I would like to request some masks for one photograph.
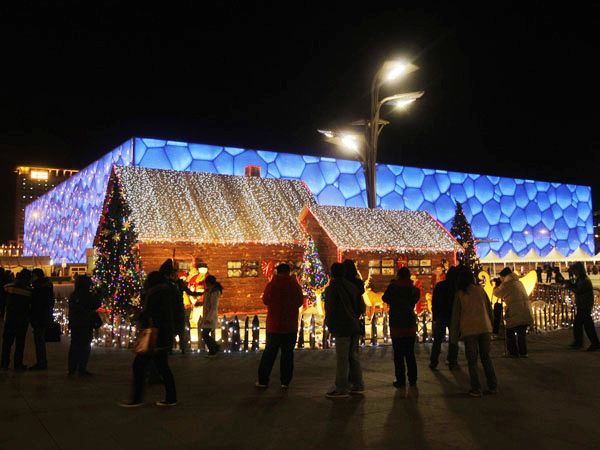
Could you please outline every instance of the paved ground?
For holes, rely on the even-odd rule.
[[[198,449],[382,449],[395,448],[440,449],[598,449],[600,445],[600,426],[598,378],[600,371],[600,354],[566,350],[571,337],[567,331],[530,337],[530,358],[517,360],[501,358],[503,341],[494,342],[495,363],[500,386],[500,395],[473,399],[465,395],[468,379],[461,348],[462,370],[451,372],[442,364],[439,371],[431,372],[427,367],[430,344],[418,345],[420,398],[401,398],[393,387],[391,347],[365,348],[362,355],[367,390],[364,398],[330,400],[322,396],[334,377],[334,353],[330,350],[303,350],[296,353],[296,376],[288,392],[280,391],[276,377],[267,391],[257,391],[253,385],[260,354],[224,355],[213,361],[197,355],[173,355],[171,362],[176,379],[180,404],[174,408],[160,409],[152,404],[163,397],[163,386],[151,386],[147,393],[148,406],[138,409],[120,409],[115,402],[128,396],[130,386],[132,353],[125,350],[94,349],[89,368],[96,374],[92,379],[68,378],[65,371],[67,343],[49,344],[51,369],[45,373],[0,371],[0,449]],[[29,347],[25,363],[33,361]]]

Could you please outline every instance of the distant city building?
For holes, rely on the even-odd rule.
[[[0,245],[0,256],[21,256],[23,253],[23,246],[18,244],[16,241],[12,240]]]
[[[23,243],[25,209],[27,205],[46,193],[62,182],[78,172],[77,170],[40,167],[20,166],[14,171],[17,173],[16,190],[16,199],[15,206],[16,210],[15,219],[15,229],[14,233],[17,246],[22,247]]]

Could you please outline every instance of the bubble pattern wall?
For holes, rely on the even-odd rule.
[[[25,212],[24,255],[49,256],[55,264],[68,263],[84,263],[86,259],[86,249],[92,247],[103,206],[108,181],[113,165],[131,165],[133,161],[133,140],[129,140],[79,172],[27,206]]]
[[[36,255],[50,255],[55,262],[66,258],[68,262],[85,262],[85,248],[91,247],[101,211],[106,185],[112,164],[236,175],[243,175],[246,165],[260,166],[262,177],[304,180],[320,205],[366,207],[365,181],[360,162],[348,160],[154,139],[136,138],[125,143],[33,203],[26,209],[25,230],[25,253]],[[590,254],[594,254],[591,188],[584,186],[380,164],[377,169],[377,205],[386,209],[426,210],[449,229],[454,215],[456,202],[461,202],[476,238],[484,240],[478,244],[478,253],[484,257],[491,249],[503,256],[511,250],[522,256],[533,248],[543,256],[556,247],[565,257],[580,247]]]

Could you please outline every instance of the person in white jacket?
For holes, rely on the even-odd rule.
[[[509,356],[517,358],[520,357],[527,357],[527,345],[526,341],[527,329],[533,322],[533,316],[529,297],[523,284],[510,268],[506,267],[499,273],[501,282],[497,284],[493,291],[493,295],[503,300],[506,306],[505,314],[506,326],[506,343]]]
[[[219,350],[219,346],[214,339],[214,330],[216,329],[218,322],[218,303],[223,290],[221,284],[217,282],[216,278],[212,275],[208,275],[205,280],[206,284],[206,289],[204,293],[203,314],[200,324],[202,338],[206,344],[209,351],[207,357],[215,357]]]
[[[473,397],[481,397],[482,393],[478,374],[477,361],[479,355],[484,371],[488,387],[487,394],[497,394],[497,380],[490,354],[492,325],[492,308],[488,297],[482,287],[476,284],[472,273],[467,267],[459,267],[456,284],[457,289],[453,306],[450,333],[450,339],[453,344],[457,344],[459,339],[464,340],[465,352],[468,363],[471,387],[469,395]]]

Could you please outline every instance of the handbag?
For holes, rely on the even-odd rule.
[[[133,349],[136,354],[152,354],[156,349],[159,329],[154,327],[147,328],[141,329],[139,333]]]

